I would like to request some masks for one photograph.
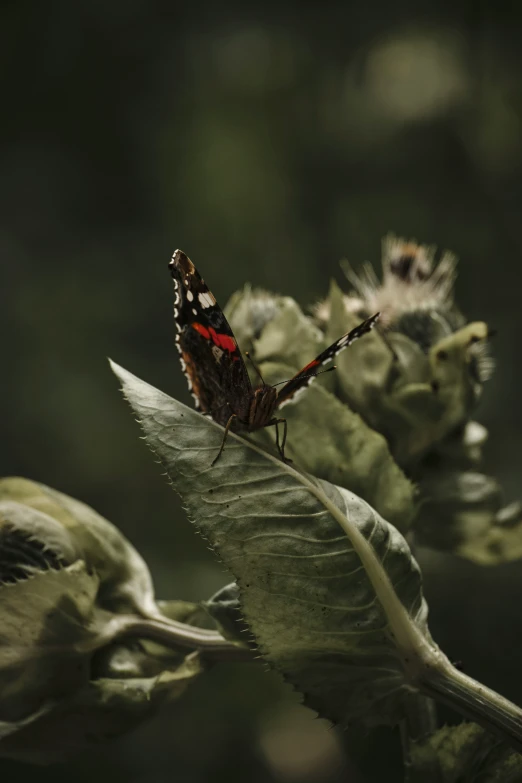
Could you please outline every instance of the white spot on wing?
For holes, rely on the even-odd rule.
[[[179,286],[178,282],[174,279],[174,289],[175,293],[174,304],[174,317],[176,329],[177,329],[176,342],[179,351],[180,349],[178,344],[181,327],[179,321],[179,311],[178,306],[180,303],[180,299]]]
[[[198,294],[198,299],[202,308],[206,308],[211,307],[215,305],[216,301],[212,294],[209,291]]]
[[[189,391],[194,400],[196,410],[201,412],[202,410],[199,398],[197,396],[193,391],[193,388],[191,380],[187,371],[187,366],[183,356],[180,340],[182,329],[179,320],[179,311],[178,307],[181,301],[179,281],[174,278],[174,288],[175,292],[174,305],[174,316],[176,328],[175,343],[177,349],[180,355],[180,360],[181,368],[186,378]],[[193,295],[189,290],[187,293],[187,297],[191,302],[193,299]],[[188,287],[189,282],[187,278],[185,282]],[[198,312],[194,310],[194,315]],[[190,292],[190,298],[188,295]]]
[[[192,302],[194,298],[193,294],[191,290],[187,290],[186,295],[188,301],[191,302]]]

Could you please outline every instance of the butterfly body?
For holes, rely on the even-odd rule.
[[[250,432],[265,427],[273,418],[278,404],[277,395],[277,391],[275,387],[264,384],[254,389],[250,401],[250,405],[248,413],[248,423],[247,427]]]
[[[285,384],[279,392],[276,387],[263,383],[253,387],[232,330],[221,309],[192,262],[182,251],[176,250],[169,264],[175,287],[175,321],[177,329],[176,344],[180,355],[182,368],[186,376],[198,410],[226,428],[222,446],[214,462],[220,457],[229,430],[252,432],[272,425],[276,426],[276,443],[283,460],[286,437],[286,420],[277,417],[278,409],[308,385],[315,376],[317,369],[350,343],[373,328],[379,314],[368,319],[330,346]],[[279,443],[278,424],[284,424],[283,443]]]

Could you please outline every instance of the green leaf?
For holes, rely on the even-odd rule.
[[[258,338],[268,322],[274,318],[285,304],[288,298],[275,295],[262,289],[253,289],[247,284],[244,288],[235,292],[231,297],[224,309],[227,319],[242,350],[251,350],[254,340]]]
[[[422,783],[426,780],[436,779],[439,783],[492,783],[522,783],[522,755],[515,753],[509,745],[474,723],[463,723],[457,726],[445,726],[423,743],[412,743],[410,748],[411,752],[412,770],[408,779],[412,783]]]
[[[89,682],[70,699],[55,704],[51,710],[15,724],[10,724],[4,734],[0,723],[0,756],[8,757],[36,763],[48,763],[63,759],[74,753],[108,741],[129,731],[154,715],[164,702],[177,699],[191,682],[203,671],[198,654],[191,654],[167,669],[168,661],[161,661],[165,670],[150,676],[138,676],[141,668],[150,668],[150,656],[146,656],[132,668],[135,676],[114,678],[105,677]]]
[[[442,440],[457,427],[465,423],[480,395],[483,381],[488,375],[491,363],[484,351],[488,331],[485,322],[471,323],[438,341],[427,353],[412,339],[392,329],[383,333],[379,326],[362,340],[356,342],[336,360],[338,367],[338,395],[373,428],[385,436],[398,463],[409,468],[415,468],[419,458]],[[325,307],[328,317],[326,333],[331,338],[353,328],[360,319],[360,313],[349,312],[346,305],[348,300],[333,282]]]
[[[346,488],[368,501],[374,508],[399,529],[406,531],[415,513],[414,488],[394,461],[384,437],[370,428],[361,418],[332,394],[337,384],[336,372],[321,375],[296,401],[285,406],[282,414],[288,421],[287,453],[297,465],[313,475]],[[288,297],[271,297],[263,292],[253,293],[248,290],[232,300],[229,307],[235,333],[250,349],[266,382],[274,384],[291,377],[343,332],[326,338],[309,318],[301,310],[295,301]],[[275,432],[268,429],[256,436],[260,443],[269,444],[274,442]],[[265,323],[260,316],[264,314],[271,316]],[[354,345],[340,355],[351,354]]]
[[[395,462],[384,437],[369,427],[362,418],[325,388],[323,377],[316,380],[296,401],[285,406],[281,413],[287,419],[288,427],[287,454],[300,468],[313,475],[350,490],[367,502],[401,531],[407,531],[416,511],[415,488]],[[263,363],[260,368],[266,380],[271,383],[278,377],[289,377],[294,370],[286,365]],[[270,432],[271,441],[276,436]]]
[[[44,704],[61,699],[85,685],[89,679],[89,656],[84,649],[86,642],[95,639],[99,632],[95,622],[95,600],[99,584],[98,576],[87,571],[84,563],[80,561],[65,568],[38,573],[23,581],[0,586],[0,690],[2,697],[0,704],[0,721],[10,722],[20,720],[41,709]]]
[[[327,346],[324,336],[314,324],[311,318],[306,317],[294,300],[289,297],[285,297],[280,300],[278,312],[265,326],[258,339],[254,341],[255,357],[258,362],[274,361],[289,365],[292,369],[292,374],[298,371],[310,361]]]
[[[502,508],[502,492],[497,480],[475,471],[431,470],[425,474],[420,483],[423,500],[422,511],[415,525],[416,542],[420,545],[450,552],[485,566],[494,565],[522,558],[522,511],[520,503],[514,503]]]
[[[243,613],[264,656],[305,695],[306,702],[321,714],[344,725],[355,719],[367,725],[397,721],[401,713],[401,702],[409,672],[415,669],[420,649],[438,653],[428,633],[419,570],[403,537],[365,502],[348,491],[309,476],[271,456],[244,439],[231,434],[219,463],[210,467],[223,436],[223,428],[114,365],[112,366],[135,413],[140,420],[148,443],[165,468],[188,513],[238,580]]]
[[[241,613],[240,592],[237,583],[232,582],[219,590],[207,601],[202,604],[208,613],[216,622],[226,637],[234,641],[246,642],[245,637],[248,629],[244,619]]]
[[[209,625],[209,617],[200,606],[178,600],[154,604],[149,572],[144,562],[118,531],[87,506],[48,488],[23,479],[5,479],[0,484],[0,754],[29,759],[50,760],[125,731],[149,716],[164,695],[177,696],[200,670],[199,658],[185,655],[178,643],[182,623],[202,628]],[[195,642],[203,635],[203,642],[223,641],[218,632],[194,630]]]
[[[375,429],[381,418],[379,398],[387,386],[393,363],[392,353],[379,334],[377,329],[374,329],[362,339],[355,342],[346,350],[341,352],[335,360],[338,368],[337,379],[337,391],[340,397],[364,418]],[[348,312],[345,305],[345,297],[336,282],[332,280],[326,304],[329,312],[329,318],[326,329],[327,339],[331,342],[360,323],[362,316],[358,313]],[[374,393],[379,390],[379,397]]]
[[[152,581],[149,571],[143,559],[117,528],[84,503],[44,485],[22,478],[15,477],[0,479],[0,545],[5,531],[15,528],[56,553],[58,557],[70,564],[78,560],[83,560],[89,570],[95,570],[100,580],[99,602],[105,609],[119,611],[133,611],[145,615],[156,614]]]

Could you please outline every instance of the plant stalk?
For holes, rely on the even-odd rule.
[[[219,632],[197,627],[164,617],[147,618],[136,615],[117,615],[110,618],[103,628],[101,635],[94,640],[88,643],[89,648],[98,649],[104,646],[126,638],[145,639],[159,643],[170,649],[178,650],[180,649],[197,650],[207,659],[215,661],[229,661],[246,662],[255,660],[255,652],[249,648],[239,643],[235,643],[224,638]]]
[[[420,673],[417,685],[422,693],[446,704],[468,718],[483,726],[484,728],[510,744],[517,752],[522,753],[522,709],[504,697],[455,668],[445,656],[440,656],[433,665],[425,666]]]

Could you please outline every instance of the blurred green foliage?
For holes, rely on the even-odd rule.
[[[519,495],[522,367],[517,356],[522,314],[519,303],[522,185],[521,13],[517,5],[423,0],[353,4],[186,4],[139,0],[43,3],[5,0],[0,11],[2,82],[0,250],[2,261],[0,318],[4,361],[0,398],[3,412],[1,472],[40,480],[88,503],[120,527],[150,564],[159,596],[204,599],[229,579],[194,533],[137,435],[104,358],[108,355],[173,396],[189,401],[173,343],[172,288],[166,266],[173,248],[182,246],[200,268],[222,305],[245,281],[293,296],[304,306],[325,295],[332,275],[342,283],[338,260],[379,262],[381,236],[389,230],[455,251],[460,256],[457,301],[469,320],[484,320],[497,330],[497,372],[487,387],[478,415],[490,432],[486,467],[503,481],[510,500]],[[0,774],[13,783],[24,783],[36,774],[44,780],[155,781],[337,781],[350,779],[337,739],[318,723],[303,730],[298,718],[281,751],[272,731],[290,698],[274,677],[252,667],[226,665],[215,670],[162,716],[131,738],[69,764],[41,771],[1,761]],[[520,703],[522,698],[519,658],[521,635],[516,596],[522,585],[519,563],[486,570],[446,555],[420,552],[433,634],[442,647],[464,663],[465,670]],[[383,757],[389,782],[395,780],[385,732],[375,758],[375,780],[381,780]],[[303,748],[316,748],[316,766],[297,764]]]

